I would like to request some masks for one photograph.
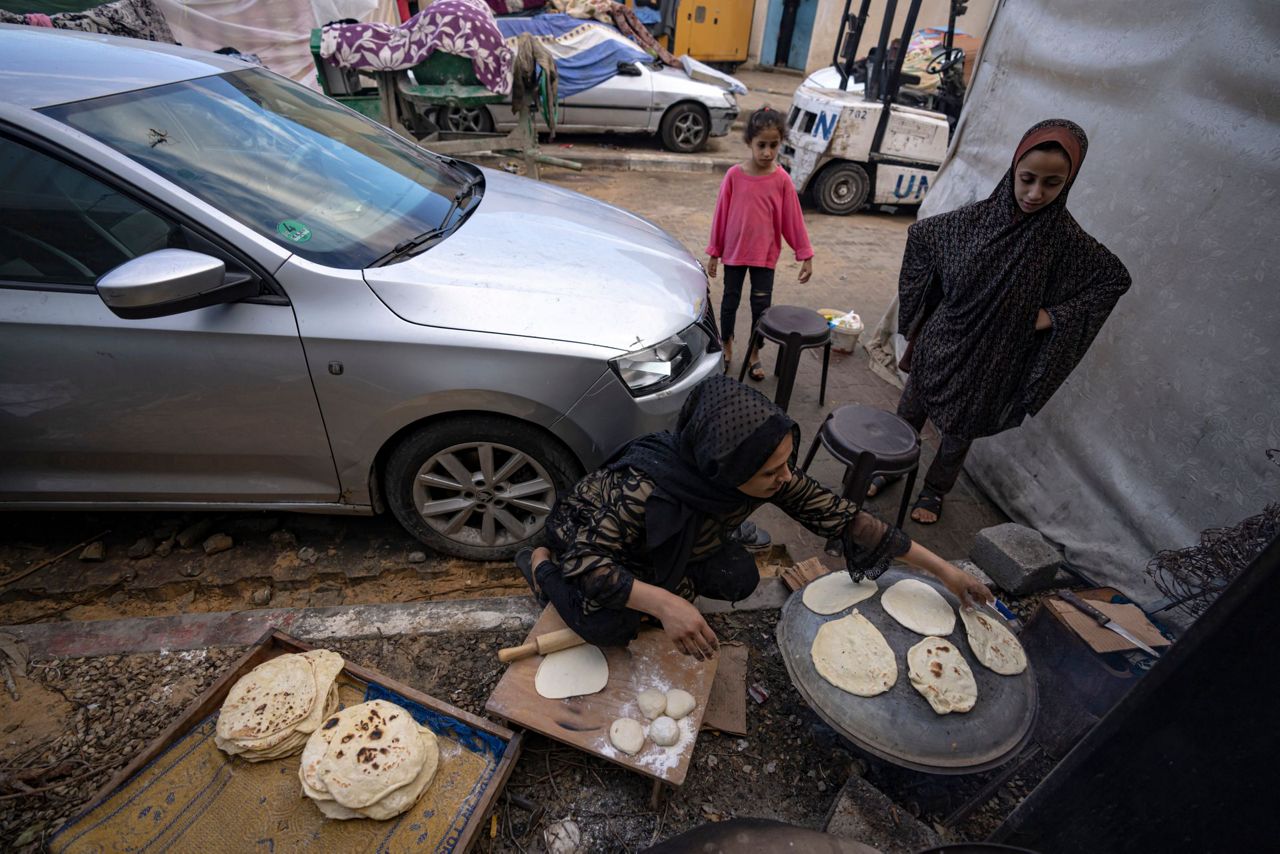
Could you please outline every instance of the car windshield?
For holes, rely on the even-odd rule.
[[[321,95],[261,69],[246,70],[48,108],[43,112],[105,143],[253,229],[311,261],[345,269],[362,269],[403,242],[440,226],[460,188],[474,172],[469,167],[436,158]]]

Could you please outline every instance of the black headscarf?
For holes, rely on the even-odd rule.
[[[609,465],[610,470],[631,466],[652,478],[657,486],[646,503],[646,541],[661,585],[670,589],[680,581],[702,520],[705,516],[730,514],[750,503],[752,499],[738,489],[763,466],[789,433],[793,437],[793,449],[790,464],[794,465],[799,446],[799,427],[783,410],[762,394],[718,373],[694,388],[680,411],[675,430],[649,434],[632,441]]]
[[[1062,118],[1040,122],[1026,132],[1004,177],[988,199],[919,221],[910,227],[899,284],[899,332],[913,341],[910,370],[913,386],[925,402],[931,418],[943,433],[970,439],[993,434],[1013,426],[1042,408],[1082,357],[1131,280],[1121,260],[1083,230],[1067,210],[1068,195],[1088,151],[1088,138],[1078,125]],[[1035,213],[1023,214],[1013,193],[1017,162],[1029,149],[1044,142],[1057,142],[1067,151],[1071,172],[1058,198]],[[1038,334],[1033,327],[1040,307],[1051,312],[1052,329]]]

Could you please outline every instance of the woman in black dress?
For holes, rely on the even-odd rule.
[[[1039,411],[1078,363],[1131,280],[1123,264],[1113,253],[1083,230],[1067,210],[1067,197],[1086,155],[1089,141],[1081,127],[1064,119],[1040,121],[1025,134],[1002,181],[988,199],[912,224],[900,274],[899,332],[910,341],[901,368],[910,373],[897,413],[920,431],[930,418],[943,436],[912,513],[912,520],[929,525],[940,517],[943,497],[954,485],[972,441],[1016,426],[1026,417]],[[886,485],[884,477],[873,480],[871,496]]]
[[[753,557],[729,535],[759,506],[771,502],[819,536],[843,538],[847,568],[856,579],[878,577],[894,557],[936,576],[963,601],[990,600],[990,593],[979,582],[911,540],[898,529],[881,522],[794,468],[800,433],[795,422],[765,396],[719,374],[696,386],[682,409],[675,432],[649,434],[632,442],[614,461],[585,477],[557,504],[547,521],[548,548],[521,551],[516,561],[539,601],[553,603],[565,623],[592,644],[621,645],[634,638],[645,614],[657,620],[678,648],[699,658],[712,654],[717,645],[716,636],[691,601],[696,595],[736,602],[752,593],[760,579]]]

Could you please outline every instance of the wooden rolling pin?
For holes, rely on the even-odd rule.
[[[498,652],[498,657],[501,662],[508,663],[526,658],[535,655],[544,655],[583,644],[584,640],[571,629],[568,628],[546,633],[537,637],[532,641],[521,646],[502,649]]]

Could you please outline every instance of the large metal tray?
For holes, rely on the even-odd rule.
[[[778,644],[791,679],[808,704],[839,733],[870,754],[904,767],[935,774],[966,774],[993,768],[1015,755],[1029,740],[1038,708],[1037,688],[1032,666],[1016,676],[1000,676],[979,663],[970,648],[960,616],[949,638],[955,642],[973,671],[978,687],[978,701],[970,712],[938,715],[909,682],[905,652],[924,637],[905,628],[885,612],[879,600],[885,589],[901,579],[914,578],[934,586],[955,609],[960,602],[932,577],[892,568],[877,579],[879,593],[854,607],[881,631],[895,655],[899,672],[897,681],[888,692],[867,699],[836,688],[818,674],[811,660],[811,645],[821,624],[847,615],[852,608],[827,616],[815,614],[802,604],[802,590],[792,594],[782,608],[777,631]]]

